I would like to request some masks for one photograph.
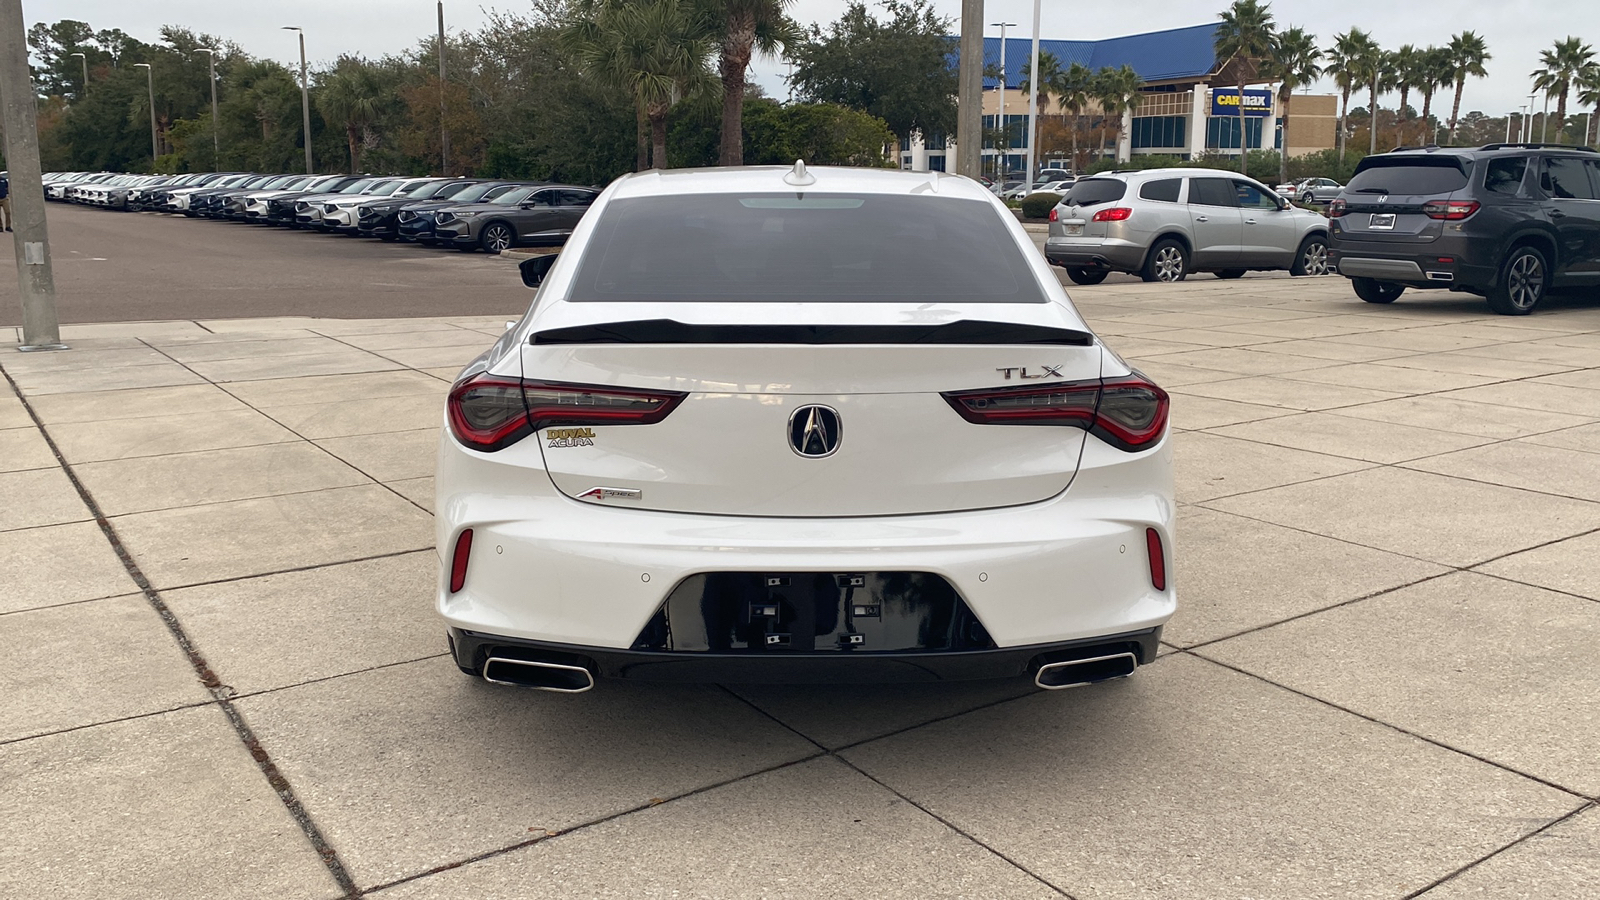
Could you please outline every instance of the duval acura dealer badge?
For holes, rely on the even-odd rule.
[[[595,435],[591,428],[586,427],[554,428],[546,430],[547,448],[560,448],[593,446]]]

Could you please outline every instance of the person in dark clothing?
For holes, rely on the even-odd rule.
[[[13,231],[12,226],[9,196],[9,181],[6,175],[0,173],[0,224],[6,232]]]

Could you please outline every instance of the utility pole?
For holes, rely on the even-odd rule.
[[[1030,71],[1030,90],[1028,120],[1028,140],[1027,189],[1031,191],[1031,187],[1034,183],[1037,170],[1037,140],[1038,136],[1037,119],[1039,114],[1038,105],[1038,98],[1043,85],[1039,70],[1040,62],[1040,24],[1041,0],[1033,0],[1033,25]]]
[[[438,0],[438,45],[441,119],[440,124],[442,163],[441,174],[447,177],[450,173],[450,154],[449,137],[446,121],[446,50],[444,12],[443,0]]]
[[[1000,45],[999,112],[996,146],[997,158],[996,181],[1003,186],[1007,172],[1008,164],[1006,152],[1009,148],[1009,133],[1006,127],[1005,119],[1008,82],[1008,72],[1006,62],[1006,29],[1017,24],[1003,21],[999,23],[990,23],[991,26],[998,26],[1001,32]]]
[[[1544,96],[1544,108],[1541,120],[1541,142],[1546,142],[1548,139],[1548,128],[1549,104],[1550,96],[1547,92]]]
[[[87,91],[88,77],[86,55],[81,52],[74,52],[68,56],[80,58],[82,64],[83,78],[78,97],[79,100],[83,99]]]
[[[217,86],[214,63],[216,50],[208,48],[198,48],[196,52],[203,52],[208,54],[208,68],[210,79],[213,141],[214,145],[213,170],[220,168],[219,118],[218,113]]]
[[[160,155],[153,89],[153,65],[146,63],[135,63],[134,67],[146,67],[149,97],[152,149],[152,171],[154,171],[156,158]]]
[[[981,152],[983,37],[984,0],[962,0],[961,28],[959,46],[957,141],[957,173],[976,180],[980,174]]]
[[[23,340],[18,350],[31,351],[68,349],[60,341],[38,150],[36,98],[24,39],[26,27],[20,0],[0,0],[0,125],[4,129],[15,256],[18,266],[18,287],[23,310]]]
[[[296,26],[283,26],[281,30],[293,30],[299,34],[300,63],[302,90],[303,131],[304,141],[306,174],[314,174],[311,128],[309,110],[309,103],[308,82],[304,35],[303,29]]]

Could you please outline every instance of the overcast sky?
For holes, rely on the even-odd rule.
[[[331,61],[344,52],[372,56],[407,50],[436,29],[435,0],[142,0],[22,0],[28,23],[68,18],[86,21],[96,29],[117,27],[145,41],[157,41],[160,26],[172,23],[233,40],[253,55],[298,64],[295,36],[279,27],[298,24],[306,29],[308,56],[314,61]],[[1355,25],[1369,30],[1385,48],[1446,43],[1453,32],[1471,28],[1486,37],[1492,56],[1487,79],[1468,81],[1462,112],[1479,109],[1495,117],[1528,102],[1530,74],[1538,65],[1539,51],[1569,34],[1600,41],[1600,3],[1593,0],[1448,0],[1442,3],[1405,0],[1277,0],[1270,5],[1280,26],[1299,25],[1315,33],[1325,47],[1333,34]],[[1215,21],[1223,0],[1121,0],[1094,2],[1043,1],[1041,33],[1045,39],[1096,39]],[[448,29],[475,29],[485,22],[488,10],[521,12],[530,6],[522,0],[445,0]],[[1022,23],[1008,35],[1031,34],[1031,0],[987,0],[985,20]],[[794,0],[793,13],[803,23],[831,23],[846,6],[845,0]],[[773,96],[785,97],[784,64],[773,60],[757,60],[754,76]],[[954,19],[959,15],[960,0],[934,0],[938,10]],[[988,35],[998,36],[998,28],[985,28]],[[1330,84],[1313,89],[1332,93]]]

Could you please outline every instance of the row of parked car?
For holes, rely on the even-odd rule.
[[[44,175],[45,198],[123,211],[152,211],[397,240],[497,253],[521,245],[563,244],[599,192],[594,187],[492,179],[351,175],[306,175],[212,172],[171,176],[70,172]]]

